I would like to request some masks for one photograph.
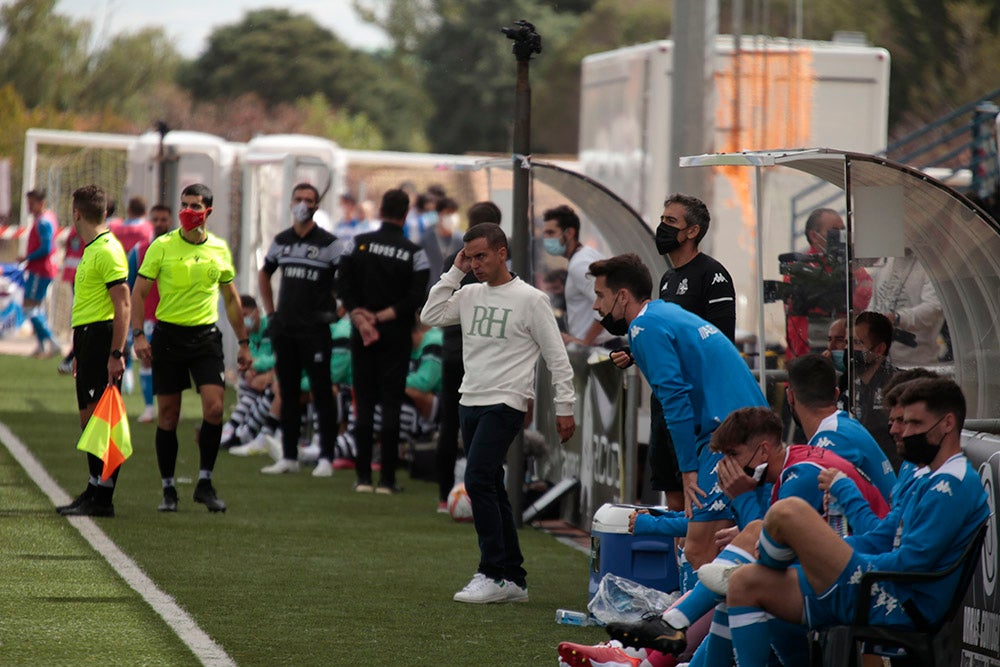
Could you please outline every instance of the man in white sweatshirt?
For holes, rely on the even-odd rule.
[[[503,463],[510,444],[523,426],[530,399],[534,397],[535,371],[539,354],[544,358],[553,380],[557,429],[562,443],[569,439],[575,430],[573,372],[546,294],[516,277],[507,269],[508,239],[498,224],[484,223],[471,228],[463,237],[464,247],[449,270],[430,291],[421,314],[422,321],[431,326],[462,324],[464,375],[460,391],[460,426],[467,459],[465,483],[471,502],[481,555],[477,572],[467,586],[453,596],[457,602],[476,603],[529,600],[514,515],[504,486]],[[480,282],[459,288],[463,277],[471,270]]]

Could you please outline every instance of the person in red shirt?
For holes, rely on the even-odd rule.
[[[33,189],[26,194],[28,209],[34,219],[28,238],[26,254],[18,258],[19,263],[25,262],[25,278],[23,306],[32,324],[38,344],[33,356],[37,358],[56,356],[61,353],[48,326],[43,304],[50,284],[59,273],[54,257],[56,251],[55,236],[59,224],[55,213],[46,208],[46,192],[42,189]]]
[[[156,418],[152,380],[152,369],[151,362],[140,359],[139,379],[145,407],[138,419],[139,423],[152,423]],[[155,239],[171,230],[173,221],[171,207],[158,203],[149,209],[149,218]],[[159,293],[155,282],[144,302],[144,311],[143,326],[146,339],[151,341],[156,320],[155,314],[159,301]],[[152,240],[138,242],[128,253],[129,279],[130,290],[134,284],[139,269]]]

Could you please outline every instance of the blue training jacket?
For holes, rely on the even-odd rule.
[[[717,426],[734,410],[744,407],[767,407],[767,403],[757,383],[737,349],[715,326],[675,304],[658,300],[647,303],[630,325],[628,335],[632,355],[652,388],[663,409],[664,417],[673,441],[681,472],[690,472],[698,469],[698,455]]]

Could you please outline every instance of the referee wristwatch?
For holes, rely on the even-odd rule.
[[[142,328],[134,328],[132,331],[133,338],[138,338],[136,337],[144,336],[144,329]]]
[[[118,349],[115,349],[111,351],[110,356],[115,359],[119,359],[123,358],[123,354],[122,350]]]

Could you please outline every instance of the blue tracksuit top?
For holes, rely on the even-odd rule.
[[[846,538],[847,543],[877,571],[934,572],[943,569],[954,562],[980,525],[990,514],[987,496],[979,476],[963,455],[957,454],[948,459],[940,468],[913,476],[909,489],[895,504],[892,510],[873,530]],[[941,618],[950,600],[960,573],[956,572],[943,580],[931,583],[912,584],[880,583],[883,591],[875,605],[891,606],[912,599],[926,620],[933,622]]]
[[[632,355],[660,403],[676,450],[680,471],[685,472],[697,471],[699,452],[709,440],[712,432],[732,411],[744,407],[767,407],[767,402],[747,365],[733,344],[715,326],[675,304],[658,300],[647,303],[629,326],[628,337]]]
[[[878,444],[864,426],[845,411],[839,411],[830,415],[821,422],[817,431],[807,443],[812,446],[830,448],[841,457],[849,461],[876,486],[887,501],[891,501],[892,492],[897,480],[891,464]]]

